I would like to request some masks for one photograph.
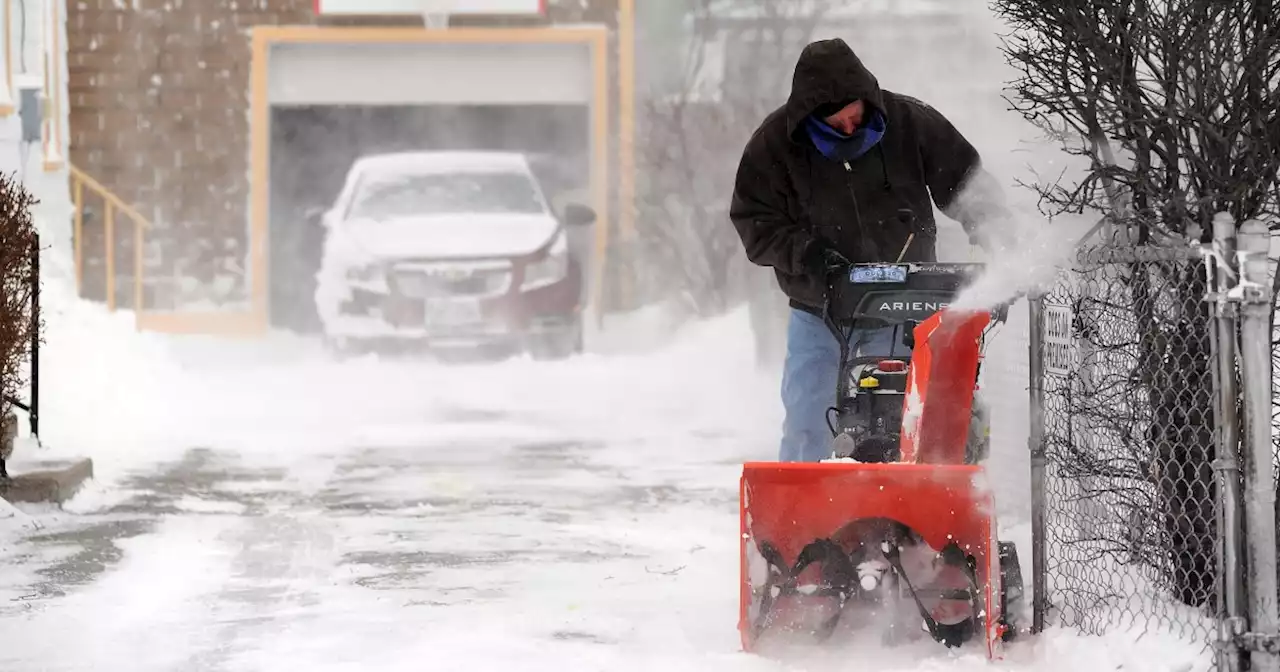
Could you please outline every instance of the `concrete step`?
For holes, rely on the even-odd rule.
[[[72,498],[93,475],[93,464],[91,458],[71,458],[69,459],[21,460],[8,465],[9,480],[0,480],[0,497],[12,503],[50,503],[61,504]]]

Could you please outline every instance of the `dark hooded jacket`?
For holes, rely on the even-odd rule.
[[[826,283],[818,265],[823,247],[831,247],[853,262],[912,261],[935,261],[937,230],[930,201],[950,217],[956,192],[981,167],[978,152],[939,112],[912,97],[881,90],[877,80],[842,39],[818,41],[806,46],[797,63],[788,102],[767,116],[748,142],[740,161],[729,213],[751,262],[774,268],[780,287],[790,297],[792,306],[814,312],[821,308]],[[843,162],[822,155],[806,132],[806,119],[819,107],[858,99],[867,104],[865,119],[878,109],[887,124],[880,142],[853,161]],[[973,238],[975,221],[959,212],[956,216]]]

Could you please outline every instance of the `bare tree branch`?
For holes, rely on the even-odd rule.
[[[716,314],[728,308],[734,299],[733,268],[742,256],[740,242],[728,221],[724,195],[731,192],[742,147],[766,114],[785,101],[793,62],[836,2],[832,0],[694,0],[687,21],[690,35],[684,49],[674,89],[651,96],[640,104],[642,142],[637,144],[637,162],[643,179],[637,189],[637,225],[642,255],[657,272],[646,279],[657,286],[653,291],[683,295],[700,315]],[[724,72],[711,72],[716,64]]]
[[[1109,210],[1119,223],[1135,228],[1144,241],[1154,230],[1181,235],[1191,221],[1208,231],[1215,212],[1229,211],[1237,221],[1266,217],[1273,227],[1280,227],[1277,188],[1280,174],[1280,102],[1275,81],[1280,70],[1280,21],[1270,0],[1223,3],[1212,0],[1063,0],[1049,4],[1035,0],[995,0],[992,7],[1013,29],[1004,39],[1004,54],[1018,73],[1011,106],[1034,124],[1061,137],[1062,127],[1089,142],[1084,153],[1073,142],[1072,151],[1091,159],[1091,168],[1075,188],[1037,184],[1042,200],[1059,211]]]
[[[1028,120],[1058,138],[1066,152],[1088,159],[1088,170],[1075,181],[1036,182],[1042,209],[1055,212],[1105,211],[1130,243],[1144,244],[1161,237],[1181,237],[1196,228],[1207,237],[1215,214],[1229,212],[1237,222],[1258,218],[1280,229],[1280,107],[1274,79],[1280,60],[1280,21],[1270,0],[1054,0],[993,0],[993,8],[1013,29],[1004,39],[1004,54],[1017,73],[1009,103]],[[1081,489],[1080,501],[1110,503],[1135,523],[1121,536],[1119,518],[1102,522],[1072,543],[1074,552],[1098,558],[1125,552],[1132,561],[1153,569],[1186,605],[1201,605],[1212,592],[1215,525],[1212,462],[1214,456],[1209,317],[1205,309],[1204,269],[1198,264],[1135,263],[1073,271],[1072,304],[1084,328],[1081,389],[1065,399],[1062,417],[1089,428],[1090,438],[1063,437],[1052,464],[1063,471],[1057,478]],[[1077,581],[1070,589],[1086,595],[1094,589]],[[1055,514],[1069,517],[1076,503]]]

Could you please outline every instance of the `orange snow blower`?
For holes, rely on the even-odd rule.
[[[740,486],[741,552],[740,630],[745,651],[765,652],[770,642],[829,641],[838,631],[854,635],[879,628],[883,645],[905,643],[927,636],[949,647],[977,644],[993,659],[1016,632],[1015,615],[1022,597],[1022,580],[1015,545],[997,540],[994,507],[983,467],[988,439],[985,411],[976,400],[983,342],[993,323],[1003,322],[1008,309],[969,311],[949,309],[948,305],[983,266],[979,264],[912,263],[908,264],[856,264],[830,284],[823,317],[841,345],[839,387],[827,421],[833,437],[832,459],[814,463],[751,462],[744,465]],[[848,342],[852,327],[893,327],[911,359],[851,356]]]

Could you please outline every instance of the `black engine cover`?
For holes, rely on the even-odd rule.
[[[834,281],[829,298],[829,317],[841,328],[882,328],[890,325],[900,328],[904,344],[914,347],[911,336],[914,326],[949,306],[954,299],[986,266],[976,263],[908,263],[904,264],[856,264]],[[885,372],[878,369],[879,358],[861,358],[846,362],[842,381],[846,386],[843,400],[837,410],[835,456],[854,459],[866,463],[897,461],[900,457],[900,435],[905,397],[906,372]],[[859,382],[866,378],[876,378],[877,385],[863,388]]]
[[[848,457],[864,463],[890,462],[897,461],[900,455],[900,430],[902,421],[907,372],[882,372],[874,363],[854,366],[848,380],[850,391],[842,408],[838,409],[837,435],[846,434],[852,442],[845,441],[843,450],[837,448],[837,457]],[[858,384],[864,379],[875,380],[875,387],[863,388]]]

